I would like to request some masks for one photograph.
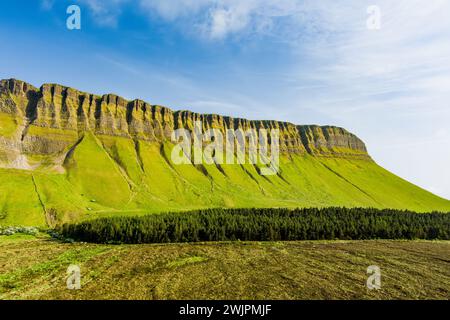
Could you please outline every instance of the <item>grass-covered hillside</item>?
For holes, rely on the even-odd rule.
[[[363,142],[343,129],[334,127],[298,126],[287,123],[268,121],[261,122],[210,115],[199,115],[188,112],[175,112],[163,107],[150,105],[138,100],[128,102],[114,95],[96,96],[56,85],[45,85],[38,89],[18,80],[3,80],[0,86],[0,225],[16,225],[53,226],[60,223],[108,216],[183,211],[203,208],[298,207],[363,207],[405,209],[421,212],[438,211],[450,212],[450,201],[438,197],[398,177],[379,166],[368,156]],[[171,130],[180,127],[191,128],[193,119],[201,120],[205,127],[224,129],[234,126],[241,128],[264,127],[280,129],[280,170],[278,175],[262,176],[258,165],[247,164],[175,165],[170,158],[174,144],[170,141]]]
[[[200,168],[190,165],[175,166],[170,163],[170,143],[159,145],[154,143],[140,142],[140,157],[136,155],[133,141],[121,138],[96,137],[92,134],[86,134],[83,140],[79,143],[65,163],[66,172],[48,172],[44,169],[34,171],[10,169],[0,169],[0,225],[43,225],[57,221],[69,221],[115,215],[149,213],[187,210],[212,207],[317,207],[336,206],[408,209],[421,212],[434,210],[450,211],[450,202],[440,198],[401,179],[382,168],[372,161],[340,158],[321,158],[308,155],[281,156],[281,173],[277,176],[260,176],[253,165],[221,165],[220,169],[214,165],[205,165]]]

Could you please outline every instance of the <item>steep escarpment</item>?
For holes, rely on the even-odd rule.
[[[248,120],[217,115],[208,115],[185,111],[173,111],[168,108],[138,100],[129,101],[113,94],[98,96],[55,84],[45,84],[38,88],[22,81],[11,79],[0,81],[0,225],[49,225],[110,215],[132,215],[216,207],[317,207],[334,206],[406,209],[418,211],[450,211],[450,202],[413,185],[378,166],[369,156],[365,145],[359,138],[342,128],[330,126],[297,125],[285,122]],[[275,175],[262,176],[262,163],[246,163],[176,164],[172,159],[174,144],[170,137],[175,129],[192,129],[199,121],[203,130],[218,129],[223,133],[227,130],[278,129],[280,150],[279,169]]]
[[[169,139],[173,131],[180,128],[193,129],[195,121],[200,121],[204,131],[212,128],[221,130],[234,129],[246,130],[251,129],[280,130],[280,151],[287,153],[308,153],[316,155],[351,156],[369,158],[363,142],[354,135],[341,128],[312,126],[297,126],[291,123],[274,121],[258,121],[213,115],[200,114],[187,111],[176,111],[139,100],[128,101],[113,94],[98,96],[55,84],[45,84],[39,89],[21,81],[11,79],[0,81],[0,92],[2,96],[0,103],[0,112],[11,116],[21,127],[21,142],[14,136],[10,142],[11,149],[16,151],[20,149],[25,153],[46,155],[65,151],[71,145],[75,143],[84,132],[90,131],[97,135],[107,135],[147,141],[163,141]]]
[[[308,152],[315,155],[348,156],[359,156],[363,158],[367,158],[367,150],[365,145],[359,138],[342,128],[326,126],[303,125],[305,126],[297,126],[303,145]]]

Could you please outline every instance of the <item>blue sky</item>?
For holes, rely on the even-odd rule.
[[[188,109],[199,112],[217,113],[254,119],[272,119],[288,121],[298,124],[330,124],[344,127],[360,136],[367,144],[370,153],[378,163],[402,177],[442,196],[450,198],[450,1],[444,0],[327,0],[109,0],[36,0],[24,2],[0,1],[0,78],[18,78],[39,86],[43,83],[54,82],[100,94],[112,92],[130,99],[139,98],[176,109]],[[66,9],[72,3],[81,7],[81,30],[67,30],[66,25]],[[368,5],[377,5],[381,13],[381,28],[376,30],[367,29]]]

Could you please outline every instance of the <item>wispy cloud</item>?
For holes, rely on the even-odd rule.
[[[115,0],[108,1],[94,0],[78,0],[89,8],[98,24],[115,27],[125,4],[137,5],[139,14],[147,16],[151,19],[162,19],[174,25],[190,37],[208,38],[213,41],[235,36],[241,47],[245,47],[248,37],[261,36],[270,37],[272,47],[278,42],[283,43],[293,56],[298,55],[297,63],[290,66],[290,73],[284,76],[290,79],[285,90],[290,90],[290,97],[294,97],[305,106],[320,107],[322,113],[334,114],[338,112],[345,115],[367,109],[380,108],[390,108],[392,112],[416,113],[425,112],[446,112],[450,94],[450,2],[446,0],[428,0],[424,6],[424,0],[377,0],[382,16],[381,30],[374,31],[366,28],[367,8],[373,2],[365,0],[361,1],[271,0]],[[289,103],[286,107],[297,108],[297,104]],[[280,74],[276,81],[282,81]]]
[[[110,0],[106,1],[100,0],[78,0],[79,3],[88,7],[91,13],[94,20],[97,24],[101,26],[112,27],[117,27],[118,21],[122,11],[122,6],[130,0]]]
[[[102,25],[109,26],[115,26],[120,15],[122,6],[127,3],[131,3],[140,7],[140,12],[152,19],[156,17],[171,22],[176,21],[181,30],[191,30],[190,34],[214,40],[223,39],[231,35],[244,34],[256,34],[270,32],[277,23],[276,20],[293,16],[300,11],[301,0],[248,0],[244,1],[236,0],[137,0],[112,0],[107,2],[99,0],[79,0],[79,2],[87,5],[92,12],[97,22]]]

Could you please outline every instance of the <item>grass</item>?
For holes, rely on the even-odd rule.
[[[35,190],[31,173],[24,171],[0,169],[0,175],[1,179],[0,188],[0,224],[5,225],[28,225],[32,226],[39,225],[46,225],[45,216],[43,213],[43,209]]]
[[[10,169],[0,169],[0,225],[23,225],[44,226],[49,224],[48,211],[55,213],[55,223],[73,222],[107,216],[117,216],[194,210],[206,208],[321,207],[338,206],[406,209],[419,212],[440,211],[450,211],[450,201],[438,197],[396,176],[369,160],[312,156],[298,154],[282,155],[280,159],[280,174],[273,176],[260,176],[254,165],[175,165],[170,161],[173,144],[165,142],[134,141],[130,138],[96,135],[87,131],[80,142],[76,131],[61,131],[31,126],[28,133],[43,141],[54,140],[65,146],[64,152],[73,147],[68,155],[61,153],[45,156],[30,155],[30,163],[35,164],[42,159],[43,163],[36,171],[22,171]],[[0,139],[8,139],[15,126],[13,118],[0,112]],[[52,170],[54,163],[64,159],[65,172]],[[3,151],[0,142],[0,158]]]
[[[76,131],[58,129],[33,125],[30,125],[28,131],[27,135],[36,136],[41,136],[48,139],[54,140],[57,142],[75,143],[78,139],[78,135]]]
[[[130,189],[120,170],[108,153],[105,152],[99,140],[91,133],[87,132],[82,141],[78,145],[75,151],[66,163],[66,167],[68,171],[68,180],[87,198],[112,207],[117,207],[127,202],[130,196]]]
[[[35,289],[39,291],[41,286],[46,286],[48,282],[63,270],[66,270],[68,265],[75,264],[81,264],[93,257],[101,254],[107,251],[107,247],[84,246],[72,247],[65,245],[55,248],[53,243],[49,243],[49,237],[41,234],[37,237],[21,235],[15,235],[11,236],[0,236],[0,247],[2,250],[2,256],[5,260],[0,269],[7,268],[9,272],[0,271],[0,299],[7,298],[9,294],[15,295],[23,291],[35,292]],[[18,255],[18,248],[25,244],[29,247],[25,250],[24,255]],[[6,249],[10,247],[13,248],[10,252]]]
[[[180,267],[191,264],[201,263],[202,262],[207,261],[207,258],[199,256],[190,256],[192,257],[180,258],[174,261],[169,262],[167,265],[167,267],[171,268],[176,267],[174,268]]]
[[[3,113],[0,112],[0,136],[6,137],[8,138],[14,136],[18,128],[18,123],[14,116],[9,114]]]
[[[152,245],[119,245],[64,244],[45,238],[20,237],[12,238],[0,236],[0,299],[232,299],[448,299],[450,292],[450,262],[447,257],[450,249],[450,241],[337,241],[297,242],[234,242]],[[66,270],[71,263],[80,265],[82,277],[82,289],[77,291],[66,289]],[[380,266],[382,274],[382,286],[380,290],[371,291],[366,288],[367,268],[370,264]]]

